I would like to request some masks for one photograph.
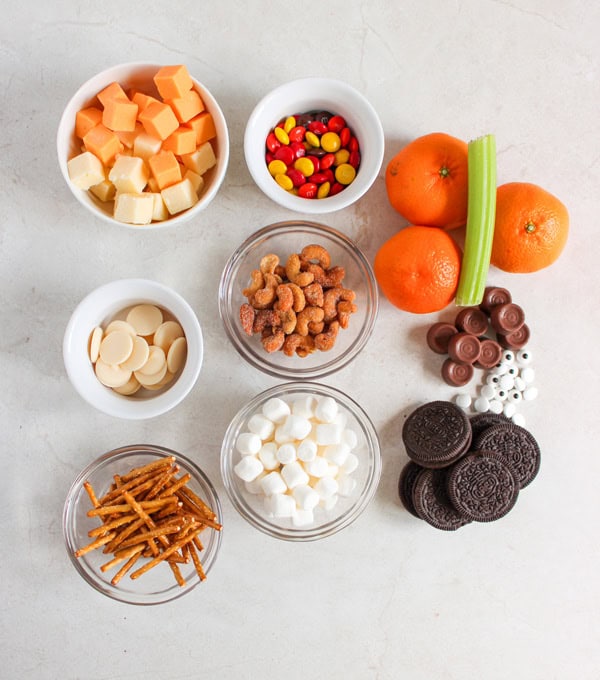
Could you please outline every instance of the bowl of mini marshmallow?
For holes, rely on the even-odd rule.
[[[312,541],[332,535],[353,523],[365,509],[373,498],[381,476],[381,454],[377,433],[368,415],[352,398],[335,388],[311,382],[290,382],[270,388],[251,399],[233,418],[224,437],[221,453],[221,472],[227,493],[233,505],[243,518],[257,529],[273,537],[290,541]]]

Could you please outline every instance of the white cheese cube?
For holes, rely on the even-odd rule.
[[[114,199],[116,191],[115,185],[106,179],[101,182],[91,187],[90,186],[90,191],[100,200],[104,202],[108,202]]]
[[[183,154],[181,158],[185,166],[200,175],[202,175],[208,170],[216,165],[216,158],[212,146],[209,141],[207,141],[190,154]]]
[[[198,202],[198,197],[190,180],[184,179],[166,188],[161,191],[162,196],[169,213],[173,215],[190,208]]]
[[[200,195],[204,186],[204,181],[203,177],[192,170],[186,169],[183,175],[183,179],[189,179],[192,183],[197,194]]]
[[[147,162],[150,157],[157,154],[160,150],[163,142],[159,139],[150,135],[145,132],[140,132],[135,138],[133,145],[133,153]]]
[[[154,208],[154,200],[151,193],[136,194],[132,193],[120,193],[116,195],[114,210],[114,218],[119,221],[131,224],[148,224],[152,221],[152,217]]]
[[[114,184],[118,193],[141,193],[144,189],[148,181],[149,175],[149,171],[143,159],[134,156],[120,155],[111,169],[108,175],[108,179]]]
[[[163,221],[169,218],[169,213],[160,192],[154,192],[149,195],[152,195],[154,200],[154,206],[153,213],[152,217],[153,221]]]
[[[95,155],[87,150],[68,161],[67,165],[69,177],[75,186],[82,189],[87,190],[105,180],[105,172],[101,161]]]

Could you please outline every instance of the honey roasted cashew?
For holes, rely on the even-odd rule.
[[[287,284],[282,284],[277,285],[275,293],[277,298],[274,303],[273,308],[281,312],[285,312],[293,308],[294,302],[294,294]]]
[[[264,274],[275,274],[275,273],[280,261],[278,255],[270,253],[262,257],[259,266],[260,271]]]
[[[324,300],[323,304],[324,316],[324,320],[327,322],[331,321],[336,318],[338,311],[338,303],[341,301],[352,303],[356,296],[355,291],[339,286],[327,289],[324,293]]]
[[[324,310],[320,307],[308,306],[298,313],[295,332],[301,336],[305,336],[309,334],[308,324],[312,322],[318,323],[324,320]]]
[[[300,255],[302,260],[304,260],[317,263],[325,270],[329,269],[331,262],[331,258],[329,253],[325,247],[317,244],[310,244],[303,248]]]
[[[335,266],[325,270],[319,264],[308,262],[305,266],[305,271],[311,273],[313,276],[313,280],[318,283],[324,288],[329,288],[337,286],[340,286],[345,276],[345,268],[341,266]]]
[[[314,282],[305,287],[302,290],[306,303],[313,306],[322,307],[324,302],[323,293],[323,289],[321,285],[315,281]]]
[[[268,353],[272,353],[282,349],[286,337],[282,329],[278,328],[272,333],[263,335],[261,339],[263,347]]]
[[[257,290],[254,294],[252,299],[252,303],[255,309],[265,309],[269,308],[274,304],[276,297],[276,290],[279,282],[275,275],[270,273],[263,274],[264,280],[264,287]]]
[[[257,269],[251,271],[250,276],[251,280],[251,284],[247,287],[242,290],[242,294],[250,301],[256,292],[258,290],[262,288],[265,284],[263,275],[261,271]]]
[[[303,288],[311,283],[314,279],[314,274],[307,272],[301,271],[301,261],[300,257],[297,253],[293,253],[288,258],[285,267],[286,275],[289,281]]]
[[[312,336],[309,335],[303,336],[297,333],[293,333],[285,337],[282,348],[283,351],[286,356],[292,356],[296,354],[301,357],[304,357],[315,350],[315,342]]]
[[[304,291],[305,290],[296,284],[288,281],[285,285],[291,290],[293,297],[293,302],[292,309],[297,313],[301,311],[306,306],[307,302],[306,297]]]
[[[293,333],[296,327],[297,323],[297,315],[293,309],[289,309],[284,312],[279,312],[280,321],[282,329],[285,335],[289,335]]]
[[[343,329],[347,328],[349,324],[350,316],[357,311],[357,306],[352,302],[343,300],[338,303],[337,308],[337,320]]]
[[[261,309],[255,311],[255,316],[252,329],[253,333],[261,333],[266,329],[271,329],[281,326],[281,317],[277,312],[271,309]]]
[[[326,331],[319,334],[314,337],[315,348],[321,351],[329,351],[334,347],[340,326],[339,322],[333,320],[329,325]]]
[[[255,321],[256,312],[253,306],[248,303],[243,303],[240,308],[240,320],[242,328],[247,335],[252,335],[254,331],[253,330],[254,321]]]

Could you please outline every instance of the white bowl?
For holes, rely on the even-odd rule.
[[[80,189],[70,181],[67,166],[68,160],[80,152],[80,142],[75,135],[75,117],[79,110],[93,104],[97,93],[112,82],[118,82],[124,89],[135,88],[158,97],[152,78],[162,65],[140,62],[132,62],[111,67],[99,73],[84,83],[76,92],[67,104],[60,121],[57,134],[57,149],[59,165],[64,178],[76,199],[96,216],[115,225],[144,230],[172,227],[187,221],[196,216],[209,205],[216,195],[225,177],[229,156],[229,141],[227,125],[224,115],[215,98],[206,87],[192,77],[194,88],[200,95],[205,105],[206,110],[210,112],[214,120],[217,133],[214,149],[217,160],[217,165],[205,174],[205,187],[199,201],[191,208],[163,221],[158,221],[145,225],[128,224],[114,219],[111,207],[113,203],[104,203],[96,198],[88,191]]]
[[[376,111],[364,96],[349,85],[339,80],[319,77],[309,77],[295,80],[284,84],[271,91],[256,106],[247,122],[244,139],[245,160],[252,177],[261,190],[276,203],[291,210],[311,214],[323,214],[339,210],[352,204],[365,194],[377,177],[381,167],[384,151],[384,135],[382,126]],[[313,110],[326,110],[344,117],[360,144],[361,161],[355,180],[338,194],[321,199],[306,199],[288,192],[279,186],[269,172],[265,159],[265,141],[272,128],[284,117],[295,114],[304,113]]]
[[[176,292],[164,285],[151,280],[139,279],[121,279],[100,286],[85,297],[75,309],[67,325],[63,341],[63,359],[68,376],[75,390],[90,404],[106,414],[122,418],[135,420],[151,418],[169,411],[182,401],[192,389],[199,375],[203,358],[203,337],[198,319],[189,304]],[[88,343],[91,331],[98,325],[104,326],[121,311],[131,306],[143,303],[154,304],[169,312],[182,326],[187,342],[187,357],[181,372],[162,391],[150,392],[143,390],[131,396],[123,396],[102,384],[97,378],[88,353]]]

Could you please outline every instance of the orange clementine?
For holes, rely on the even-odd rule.
[[[569,228],[569,217],[567,209],[559,199],[534,183],[513,182],[502,185],[497,188],[496,214],[491,259],[493,265],[505,271],[515,273],[525,273],[534,272],[549,266],[558,259],[563,250],[567,240]]]
[[[393,208],[412,224],[441,227],[447,229],[458,228],[466,223],[467,209],[467,193],[468,175],[467,166],[468,146],[466,142],[444,133],[432,133],[413,140],[391,159],[386,168],[385,181],[388,199]]]
[[[450,234],[440,228],[417,225],[407,227],[396,233],[381,246],[375,257],[374,264],[374,272],[379,285],[386,298],[395,306],[405,311],[422,314],[438,311],[447,306],[454,298],[458,283],[462,252]]]

